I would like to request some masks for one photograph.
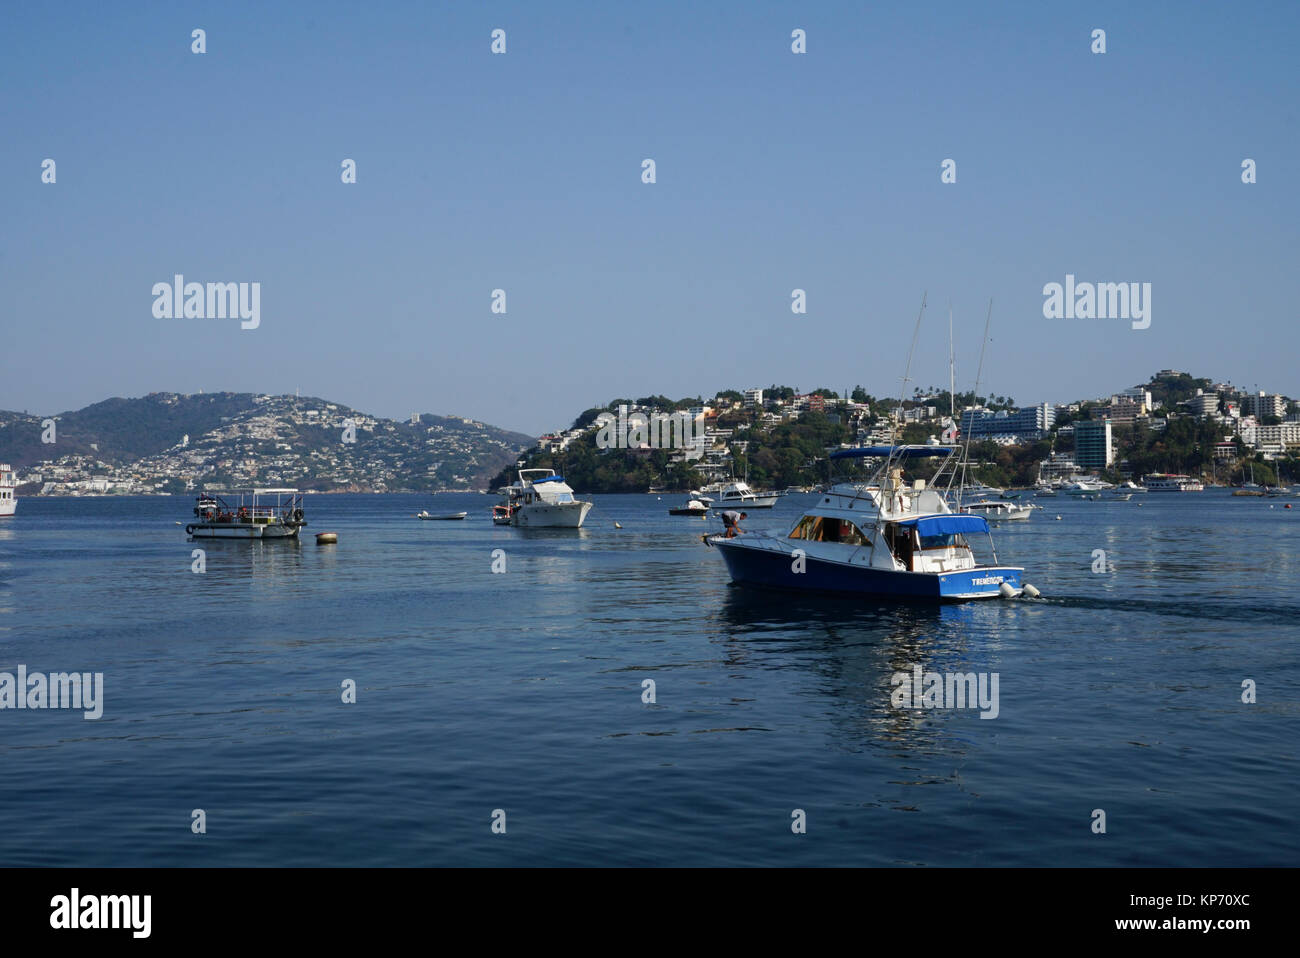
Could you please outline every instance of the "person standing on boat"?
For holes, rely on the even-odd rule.
[[[747,518],[747,513],[729,510],[721,513],[724,526],[724,538],[732,538],[743,533],[744,530],[740,529],[739,524],[740,520]]]

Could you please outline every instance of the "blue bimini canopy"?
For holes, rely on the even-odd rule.
[[[563,482],[563,477],[557,475],[549,477],[541,478],[532,481],[533,486],[549,482]]]
[[[900,458],[920,458],[950,455],[955,450],[951,446],[908,445],[906,446],[871,446],[836,450],[830,454],[830,459],[855,458],[887,458],[892,456]]]
[[[974,515],[954,514],[914,518],[901,521],[900,526],[916,526],[921,536],[932,536],[963,533],[989,533],[989,525],[984,517]]]

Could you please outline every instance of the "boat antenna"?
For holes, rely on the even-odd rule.
[[[982,375],[982,369],[988,338],[993,300],[990,296],[979,363],[975,382],[973,400],[978,403],[978,393]],[[967,471],[969,467],[969,448],[974,422],[974,414],[972,413],[971,429],[966,434],[962,457],[962,476],[959,486],[957,500],[959,508],[964,491]]]

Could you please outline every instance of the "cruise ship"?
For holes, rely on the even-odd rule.
[[[1193,492],[1199,492],[1204,490],[1204,485],[1198,480],[1186,475],[1178,474],[1150,474],[1144,477],[1143,484],[1148,491]]]
[[[13,516],[16,508],[16,500],[15,495],[16,481],[14,472],[9,464],[0,464],[0,518]]]

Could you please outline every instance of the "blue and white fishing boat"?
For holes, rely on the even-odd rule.
[[[878,459],[880,464],[866,481],[836,483],[781,536],[750,530],[730,538],[718,534],[704,540],[721,552],[733,581],[748,586],[940,602],[1037,595],[1037,590],[1023,584],[1023,568],[999,564],[988,522],[983,516],[955,512],[946,500],[964,455],[955,446],[901,445],[844,449],[830,454],[832,459]],[[929,480],[910,475],[912,465],[935,458],[941,459]],[[982,563],[973,553],[969,539],[987,540],[992,562]]]

